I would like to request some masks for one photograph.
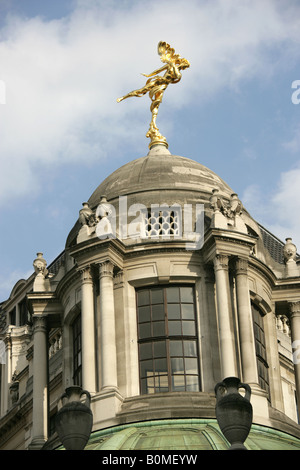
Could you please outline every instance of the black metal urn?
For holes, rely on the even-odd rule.
[[[231,445],[230,450],[246,450],[244,443],[251,429],[253,413],[252,406],[250,402],[251,390],[250,386],[247,384],[241,383],[239,378],[235,377],[226,378],[215,386],[216,402],[216,415],[219,426],[223,434]],[[239,393],[239,389],[244,389],[244,396]]]
[[[83,450],[87,443],[92,429],[93,421],[93,416],[90,407],[90,393],[77,386],[73,386],[66,388],[65,392],[61,397],[61,402],[67,401],[59,410],[56,416],[56,430],[61,441],[66,450]],[[81,397],[86,394],[86,400],[82,404]]]

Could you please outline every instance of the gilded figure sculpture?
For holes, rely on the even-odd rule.
[[[165,137],[161,135],[157,126],[156,121],[159,107],[162,101],[164,92],[170,83],[178,83],[181,79],[182,76],[181,71],[189,67],[190,65],[189,61],[180,57],[170,45],[165,42],[160,41],[158,45],[158,53],[164,65],[158,69],[149,74],[141,74],[150,79],[148,79],[144,87],[133,91],[120,98],[117,99],[117,103],[129,97],[140,97],[148,93],[151,100],[150,110],[152,114],[152,118],[149,129],[146,136],[151,139],[149,146],[149,148],[157,144],[164,144],[167,148],[168,145]],[[165,70],[165,72],[163,76],[158,75]]]

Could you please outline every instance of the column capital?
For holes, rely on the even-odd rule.
[[[242,274],[247,274],[248,270],[248,260],[245,258],[237,258],[235,264],[236,273],[237,275]]]
[[[79,271],[81,275],[81,279],[82,283],[91,283],[92,281],[92,279],[91,266],[85,266],[87,267],[80,268]]]
[[[218,270],[228,270],[229,255],[220,254],[216,254],[215,258],[214,259],[214,267],[215,271]]]
[[[299,316],[300,318],[300,300],[296,300],[298,301],[292,301],[288,302],[290,316],[292,317],[295,316]]]
[[[44,316],[38,315],[39,316],[34,315],[32,316],[33,322],[33,329],[34,333],[39,332],[47,333],[47,317],[45,314]]]
[[[99,274],[100,278],[104,277],[108,277],[113,278],[113,274],[114,264],[109,260],[105,260],[105,261],[98,263],[99,270]]]

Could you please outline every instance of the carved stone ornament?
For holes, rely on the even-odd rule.
[[[285,272],[285,276],[288,277],[297,277],[300,275],[299,268],[296,263],[297,251],[296,245],[293,243],[291,238],[286,238],[286,244],[284,245],[283,252],[284,260],[286,268]]]
[[[292,242],[292,238],[286,238],[286,243],[283,250],[284,258],[285,263],[292,262],[290,261],[295,261],[296,257],[297,250],[296,245]]]
[[[291,316],[300,316],[300,300],[298,301],[289,302],[289,311]]]
[[[239,274],[247,274],[248,266],[248,260],[243,258],[238,258],[236,261],[236,273]]]
[[[247,228],[241,217],[243,210],[243,206],[236,193],[232,193],[229,202],[224,200],[222,196],[219,194],[219,190],[216,188],[212,190],[212,195],[210,198],[210,206],[213,211],[213,215],[211,225],[212,228],[216,228],[233,229],[240,232],[247,233]]]
[[[113,278],[113,272],[114,264],[110,261],[108,260],[101,263],[99,263],[99,274],[100,278],[103,277],[109,277]]]
[[[228,269],[229,256],[221,254],[217,254],[214,259],[214,265],[215,271],[217,270],[224,269]]]
[[[43,253],[39,252],[38,254],[37,252],[37,258],[34,260],[33,265],[36,275],[33,286],[33,291],[36,292],[42,292],[49,291],[50,289],[50,280],[48,277],[47,263],[43,257]]]
[[[35,272],[37,275],[41,275],[45,277],[48,273],[48,271],[46,268],[47,264],[45,259],[43,257],[43,253],[39,252],[37,253],[37,257],[34,261],[33,264],[35,271]]]

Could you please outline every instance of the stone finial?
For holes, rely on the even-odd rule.
[[[44,277],[48,274],[48,270],[46,268],[47,264],[45,259],[43,257],[43,253],[39,252],[37,253],[37,257],[34,261],[33,264],[35,271],[36,274]]]
[[[292,242],[292,238],[286,238],[286,242],[283,248],[283,254],[284,260],[286,267],[286,277],[292,277],[299,276],[299,268],[296,263],[297,249],[296,245]]]
[[[284,259],[285,263],[290,263],[296,260],[296,256],[297,250],[296,245],[292,242],[292,238],[286,238],[286,243],[283,249],[283,251]]]
[[[100,220],[105,217],[108,217],[112,213],[111,209],[110,204],[107,203],[107,199],[106,196],[101,196],[100,202],[96,210],[96,216],[99,217]]]
[[[82,226],[87,225],[89,225],[89,220],[93,212],[87,202],[83,202],[82,205],[83,206],[81,210],[79,212],[79,222],[80,222]]]
[[[42,292],[50,290],[50,281],[51,280],[47,279],[48,271],[46,267],[47,265],[46,261],[43,257],[43,253],[39,252],[37,253],[37,257],[34,261],[33,264],[36,275],[33,286],[33,291],[36,292]]]

